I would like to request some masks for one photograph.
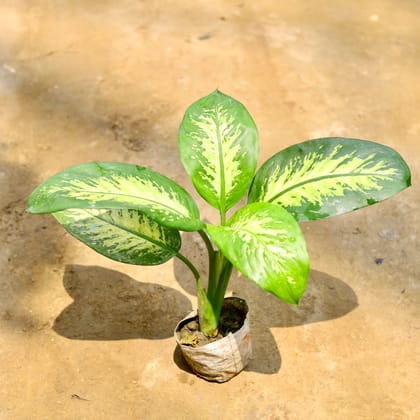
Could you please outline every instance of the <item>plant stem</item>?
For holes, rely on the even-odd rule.
[[[190,269],[194,276],[196,281],[199,282],[200,280],[200,275],[197,269],[189,259],[182,254],[177,252],[175,256],[179,259]]]
[[[206,292],[201,283],[200,278],[197,282],[197,294],[198,308],[198,312],[200,331],[204,333],[206,336],[211,337],[217,335],[218,317],[216,317],[212,303],[209,300]]]
[[[212,258],[215,252],[215,251],[210,240],[208,236],[204,230],[199,230],[198,232],[202,238],[206,246],[208,252],[209,258]]]
[[[213,302],[217,291],[219,280],[223,265],[223,261],[224,257],[219,251],[215,251],[213,256],[210,262],[209,270],[208,289],[208,297],[211,302]]]
[[[208,291],[207,293],[209,301],[213,308],[215,318],[218,322],[220,315],[223,303],[224,297],[230,278],[233,266],[224,256],[220,251],[216,251],[212,266],[210,271]]]
[[[217,256],[217,252],[215,251],[211,242],[207,234],[204,230],[197,231],[202,238],[206,246],[208,254],[208,289],[207,294],[210,300],[213,295],[215,291],[214,272],[215,261]]]
[[[226,224],[226,212],[221,210],[220,211],[220,216],[221,224],[222,226]]]
[[[217,328],[225,293],[228,285],[232,270],[232,265],[224,256],[221,252],[214,249],[210,240],[204,231],[199,231],[200,236],[204,239],[209,255],[209,272],[208,289],[207,291],[203,288],[200,275],[197,269],[194,265],[187,257],[180,253],[176,253],[176,257],[180,259],[191,271],[196,279],[197,285],[198,311],[199,316],[200,330],[208,336],[212,336],[217,333]]]
[[[206,335],[210,337],[217,335],[217,328],[218,320],[219,316],[215,314],[212,302],[209,300],[205,289],[203,288],[200,276],[198,271],[191,261],[181,253],[177,253],[176,256],[178,258],[192,271],[196,280],[197,288],[197,295],[198,311],[200,330],[202,332]]]
[[[223,263],[221,272],[219,277],[216,291],[212,301],[215,317],[218,320],[220,316],[221,310],[223,304],[224,298],[226,291],[231,275],[233,267],[231,263],[223,256]]]

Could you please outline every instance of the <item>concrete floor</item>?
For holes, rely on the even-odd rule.
[[[403,419],[420,418],[419,339],[420,230],[419,225],[420,119],[420,4],[417,0],[295,1],[264,0],[254,1],[143,1],[137,0],[103,1],[3,0],[0,5],[0,228],[0,419],[8,419]],[[53,173],[82,161],[122,161],[146,165],[171,177],[197,197],[177,157],[177,129],[187,105],[217,88],[245,103],[260,129],[261,162],[283,147],[306,139],[335,135],[375,140],[399,150],[412,168],[413,187],[379,205],[336,218],[301,225],[307,239],[312,268],[308,291],[297,309],[268,296],[244,278],[235,275],[229,291],[248,299],[254,336],[254,358],[249,369],[222,386],[200,380],[188,371],[174,348],[172,330],[178,319],[195,306],[193,278],[174,260],[160,267],[134,267],[107,260],[70,237],[50,216],[25,215],[25,200],[36,185]],[[184,235],[184,251],[196,260],[204,253],[194,235]],[[215,214],[200,200],[201,217],[211,219]],[[161,324],[151,325],[156,316]]]

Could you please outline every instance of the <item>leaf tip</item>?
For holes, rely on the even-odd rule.
[[[410,187],[412,185],[412,181],[411,172],[410,173],[409,169],[407,170],[409,171],[406,183],[406,188]]]
[[[28,199],[25,210],[26,212],[32,214],[36,214],[40,212],[38,211],[37,210],[37,205],[34,203],[33,196],[32,194]]]
[[[299,297],[294,297],[293,295],[292,299],[293,300],[289,303],[297,306],[299,304],[301,300],[301,296]]]
[[[224,93],[218,88],[217,88],[208,96],[216,96],[223,97],[227,97],[229,96]]]

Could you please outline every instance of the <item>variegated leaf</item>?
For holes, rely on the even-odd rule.
[[[347,212],[376,203],[392,196],[410,185],[410,172],[408,166],[397,152],[390,148],[377,143],[363,140],[343,138],[321,138],[294,145],[278,153],[269,159],[258,171],[249,192],[249,202],[270,202],[280,204],[293,214],[298,221],[318,219]]]
[[[164,263],[175,255],[181,246],[181,239],[178,231],[161,226],[151,219],[137,210],[129,209],[115,209],[111,210],[99,209],[70,209],[53,213],[54,217],[75,237],[99,253],[114,260],[130,264],[145,265],[155,265]]]
[[[203,198],[213,206],[223,212],[229,209],[244,196],[252,180],[257,164],[259,148],[257,131],[254,121],[243,105],[232,98],[216,90],[211,94],[197,101],[187,109],[179,130],[179,149],[182,162],[196,189]]]
[[[56,174],[39,186],[31,195],[28,202],[28,211],[32,213],[52,213],[66,209],[77,208],[126,208],[139,210],[163,225],[173,228],[188,231],[200,230],[204,226],[199,217],[199,211],[191,196],[180,186],[166,177],[156,172],[146,168],[130,164],[105,162],[103,163],[85,163],[74,166]]]
[[[269,203],[254,203],[247,205],[236,212],[228,222],[226,226],[219,226],[207,225],[206,227],[211,238],[226,257],[238,270],[265,290],[290,303],[298,303],[305,289],[309,270],[309,260],[303,235],[297,223],[291,214],[278,205]]]

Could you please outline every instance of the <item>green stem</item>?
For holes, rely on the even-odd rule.
[[[215,251],[211,242],[208,236],[204,230],[199,230],[198,232],[202,238],[206,246],[208,252],[209,258],[212,258],[215,253]]]
[[[217,320],[219,320],[220,314],[228,284],[230,279],[233,267],[231,263],[223,257],[223,266],[220,275],[215,295],[212,301],[213,305],[214,313]]]
[[[183,262],[192,272],[194,276],[196,281],[199,282],[200,278],[200,275],[197,269],[189,259],[182,254],[177,252],[175,256]]]
[[[204,230],[197,231],[202,238],[206,246],[208,253],[208,290],[207,294],[208,294],[210,301],[215,291],[215,287],[213,277],[214,279],[214,269],[216,256],[217,252],[215,251],[211,242],[207,234]]]
[[[220,211],[220,216],[221,224],[223,227],[226,223],[226,212],[221,210]]]
[[[223,261],[224,257],[219,251],[215,251],[213,257],[210,262],[209,272],[208,289],[208,296],[210,301],[213,302],[217,291],[220,276],[223,266]]]
[[[192,262],[186,257],[182,253],[177,253],[176,256],[178,258],[191,270],[196,280],[197,286],[197,295],[198,311],[200,330],[207,336],[211,337],[217,334],[217,328],[218,320],[219,316],[216,316],[212,303],[209,299],[205,290],[202,285],[201,279],[198,271]]]
[[[202,285],[200,278],[197,282],[197,291],[198,311],[200,331],[207,336],[212,337],[217,335],[218,317],[216,317],[212,303],[209,300],[205,290]]]
[[[197,285],[198,311],[199,317],[200,329],[206,336],[212,336],[217,333],[217,327],[224,298],[231,274],[232,270],[232,265],[223,255],[220,251],[215,251],[209,239],[204,231],[199,232],[205,242],[209,253],[209,277],[208,292],[202,286],[200,275],[197,269],[191,261],[181,253],[176,253],[176,257],[180,259],[191,271],[196,279]]]

